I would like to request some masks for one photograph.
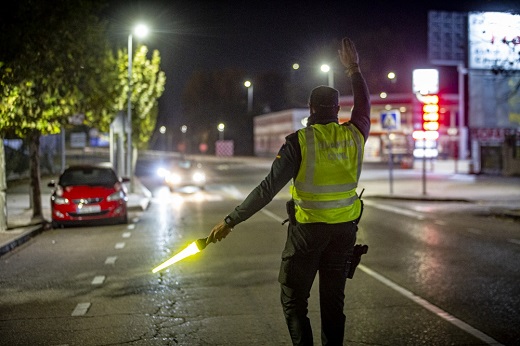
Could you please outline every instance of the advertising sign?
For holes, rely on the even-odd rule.
[[[502,68],[505,70],[520,70],[520,61],[519,57],[520,49],[520,15],[497,12],[470,12],[468,17],[469,43],[469,68],[474,69],[485,69]]]

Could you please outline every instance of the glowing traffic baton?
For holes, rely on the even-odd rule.
[[[152,270],[152,273],[155,273],[170,266],[179,261],[185,258],[195,254],[205,249],[207,238],[202,238],[193,242],[184,249]]]

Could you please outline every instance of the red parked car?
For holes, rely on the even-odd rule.
[[[48,186],[54,188],[51,198],[52,227],[61,227],[66,225],[89,224],[96,222],[119,223],[127,223],[127,190],[123,183],[128,182],[129,178],[119,178],[113,169],[105,166],[91,165],[78,165],[67,168],[60,176],[58,182],[51,181]]]

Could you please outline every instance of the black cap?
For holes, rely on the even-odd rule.
[[[312,90],[310,97],[310,101],[309,102],[311,106],[320,107],[335,107],[339,105],[339,93],[336,89],[326,86],[318,86]]]

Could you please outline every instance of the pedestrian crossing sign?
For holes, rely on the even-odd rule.
[[[396,110],[392,110],[385,112],[381,113],[381,124],[383,129],[390,130],[395,130],[400,129],[400,111]]]

